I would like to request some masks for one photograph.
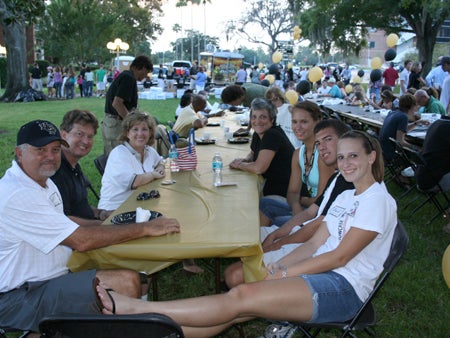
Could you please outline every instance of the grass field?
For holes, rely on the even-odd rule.
[[[375,304],[379,321],[376,330],[379,337],[448,337],[450,332],[450,291],[445,284],[441,271],[442,254],[450,241],[450,236],[442,233],[442,226],[449,221],[439,218],[430,225],[424,225],[435,211],[431,205],[427,205],[412,217],[408,217],[410,209],[404,210],[405,205],[414,198],[414,193],[398,201],[399,218],[406,225],[410,238],[410,245],[403,259],[377,297]],[[10,165],[13,155],[17,131],[20,126],[33,119],[47,119],[59,126],[64,113],[71,109],[78,108],[92,110],[101,121],[103,114],[104,100],[97,98],[78,98],[67,101],[52,101],[28,103],[0,104],[0,177]],[[213,273],[209,272],[196,276],[186,276],[182,271],[180,264],[176,264],[158,274],[160,299],[173,299],[214,293]],[[139,101],[139,108],[152,114],[163,124],[172,119],[179,100],[171,99],[159,101]],[[102,153],[102,145],[101,134],[95,137],[95,144],[91,154],[81,161],[85,174],[89,177],[98,192],[100,185],[100,176],[93,164],[93,159]],[[267,322],[261,319],[246,323],[244,327],[247,337],[257,337],[263,333]],[[400,196],[402,192],[397,186],[389,184],[388,188],[394,197]],[[220,337],[238,337],[238,331],[232,328]],[[222,266],[229,264],[231,260],[222,260]],[[327,333],[323,337],[334,337],[335,333]],[[199,265],[205,265],[209,262],[200,260]],[[95,204],[95,198],[90,201]]]

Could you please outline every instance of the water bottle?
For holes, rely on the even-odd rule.
[[[179,172],[178,157],[178,152],[176,147],[173,143],[170,147],[169,153],[170,169],[171,172]]]
[[[220,186],[222,183],[222,178],[223,162],[222,158],[219,152],[216,152],[214,156],[212,161],[213,177],[213,185],[216,186]]]

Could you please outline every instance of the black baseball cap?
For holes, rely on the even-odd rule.
[[[25,144],[29,144],[36,147],[41,147],[46,145],[54,141],[60,141],[60,143],[67,147],[69,147],[67,142],[61,138],[60,133],[57,127],[52,123],[48,121],[44,120],[34,120],[22,126],[19,130],[17,136],[17,145]]]

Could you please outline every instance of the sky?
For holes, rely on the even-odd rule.
[[[177,23],[183,26],[183,29],[191,29],[199,31],[204,34],[205,32],[205,22],[204,18],[206,13],[206,35],[212,36],[216,36],[220,38],[220,48],[234,50],[241,46],[248,45],[248,41],[244,40],[231,39],[227,42],[225,36],[225,26],[227,21],[231,19],[238,19],[244,12],[244,4],[242,0],[212,0],[205,5],[195,5],[193,6],[189,3],[187,7],[178,8],[175,6],[176,0],[168,0],[162,7],[164,14],[160,21],[164,29],[163,33],[156,42],[152,43],[152,50],[156,52],[166,51],[170,49],[170,42],[174,42],[177,37],[176,33],[172,30],[173,25]]]

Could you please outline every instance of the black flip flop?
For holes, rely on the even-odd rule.
[[[93,287],[97,305],[100,312],[105,308],[103,303],[98,294],[97,289],[98,284],[99,286],[100,281],[96,276],[93,280]],[[115,302],[114,299],[110,293],[110,292],[114,291],[114,290],[110,288],[106,288],[105,290],[111,301],[112,305],[112,314],[115,314],[116,308]]]

